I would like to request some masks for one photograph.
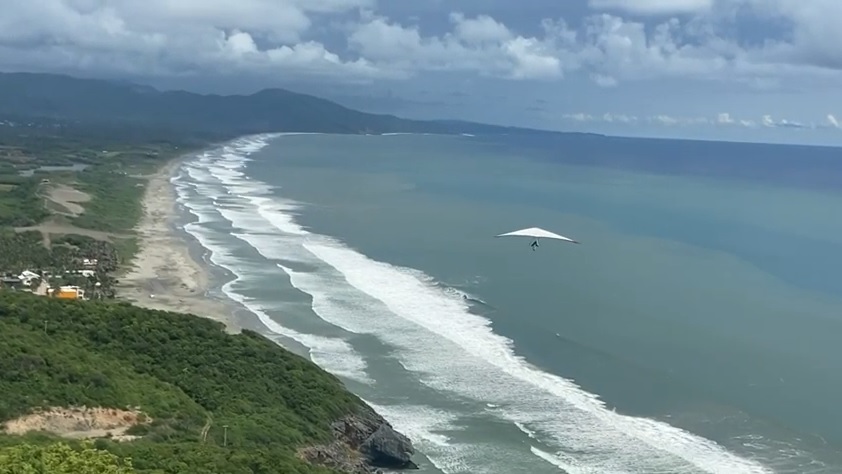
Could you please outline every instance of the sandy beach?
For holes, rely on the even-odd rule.
[[[175,192],[169,180],[184,158],[170,161],[150,178],[143,201],[144,215],[137,229],[139,249],[131,268],[121,279],[117,289],[118,297],[147,308],[195,314],[222,322],[230,332],[237,332],[239,328],[233,315],[233,307],[220,300],[206,295],[209,283],[208,269],[190,255],[187,240],[175,230],[174,224],[176,213]]]

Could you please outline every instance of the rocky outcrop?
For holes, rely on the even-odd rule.
[[[375,474],[384,472],[379,468],[396,469],[418,469],[417,465],[411,459],[414,449],[410,440],[405,436],[397,431],[384,419],[368,407],[364,407],[356,414],[346,416],[330,425],[335,439],[329,444],[304,448],[298,453],[311,463],[323,465],[350,474]]]

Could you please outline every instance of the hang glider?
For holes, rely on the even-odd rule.
[[[531,245],[533,252],[538,246],[538,239],[544,238],[564,241],[572,243],[579,244],[579,242],[575,240],[537,227],[533,227],[500,234],[494,237],[529,237],[533,239]]]

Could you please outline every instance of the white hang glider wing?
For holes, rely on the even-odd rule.
[[[559,240],[577,244],[580,242],[569,238],[543,229],[537,227],[533,227],[500,234],[494,237],[529,237],[535,239],[543,238]]]

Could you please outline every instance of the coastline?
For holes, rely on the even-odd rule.
[[[170,181],[184,162],[193,156],[188,154],[167,162],[149,178],[142,202],[144,216],[135,228],[139,249],[117,287],[117,298],[149,309],[191,314],[224,323],[227,333],[239,333],[244,327],[240,316],[243,310],[235,302],[209,294],[215,282],[211,266],[193,253],[188,235],[179,229],[180,217],[177,206],[175,188]],[[411,440],[404,434],[395,430],[385,418],[360,398],[362,411],[349,413],[331,424],[334,437],[332,441],[325,444],[305,446],[298,450],[298,456],[312,464],[333,467],[343,472],[356,473],[369,473],[384,472],[381,467],[388,467],[390,472],[420,469],[411,459],[416,453]],[[290,347],[279,345],[291,353],[301,355],[312,361],[308,354],[299,354]]]
[[[116,289],[118,298],[149,309],[187,313],[215,320],[224,324],[229,333],[239,332],[241,328],[237,321],[236,308],[217,298],[208,295],[211,283],[210,270],[190,254],[189,242],[175,228],[177,217],[175,192],[170,180],[180,166],[191,155],[185,155],[171,160],[155,172],[149,179],[143,199],[143,216],[136,229],[139,250],[130,264],[128,271],[121,277]]]

